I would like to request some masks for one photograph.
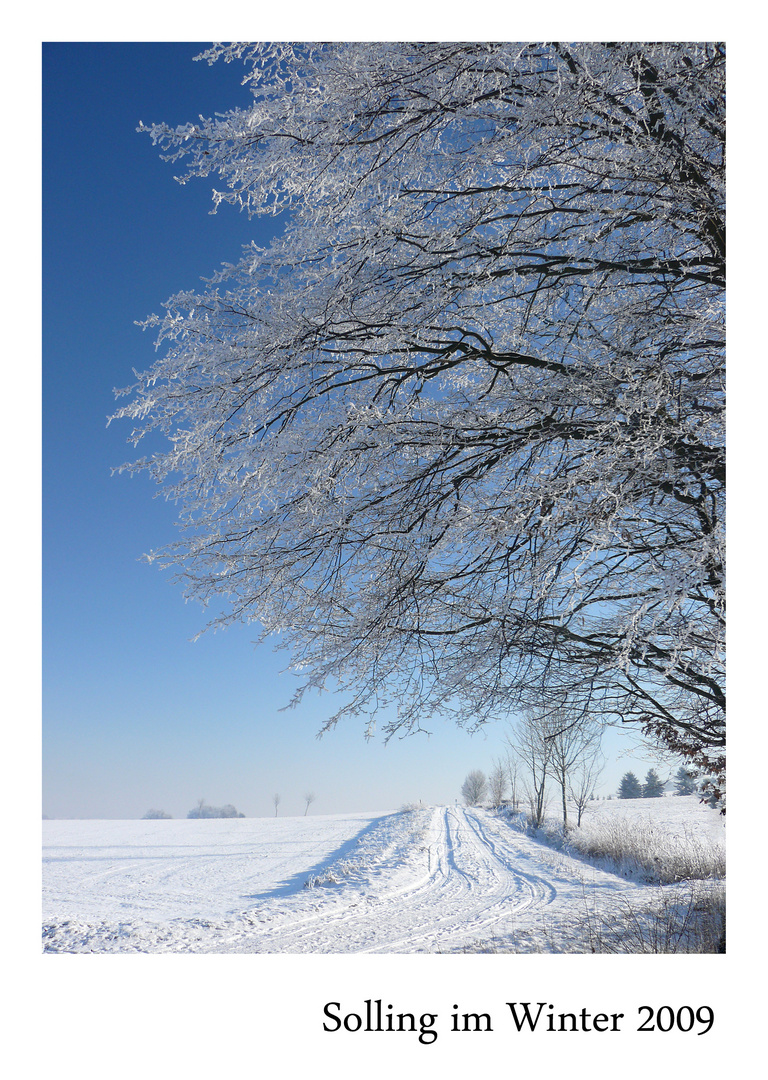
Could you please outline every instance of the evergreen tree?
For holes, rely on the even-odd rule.
[[[682,765],[678,770],[675,777],[675,795],[685,795],[694,794],[698,791],[698,787],[695,776],[695,772],[686,766]]]
[[[641,795],[645,798],[654,798],[662,796],[664,791],[664,785],[655,770],[651,767],[646,775]]]
[[[643,789],[638,779],[634,773],[630,771],[625,774],[621,780],[618,797],[624,799],[640,798],[643,794]]]

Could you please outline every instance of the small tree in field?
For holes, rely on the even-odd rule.
[[[551,775],[552,741],[546,737],[548,733],[545,726],[540,721],[538,714],[531,711],[513,725],[512,732],[507,740],[510,750],[520,762],[523,768],[523,780],[522,785],[524,796],[529,806],[532,823],[537,829],[542,823],[546,806],[546,793],[547,779]]]
[[[475,806],[482,802],[486,795],[487,791],[487,780],[485,774],[480,770],[473,770],[467,775],[461,789],[461,794],[466,805],[471,806]]]
[[[502,762],[496,761],[488,779],[490,801],[493,807],[497,807],[501,804],[505,796],[508,785],[508,777],[506,768]]]
[[[598,744],[590,755],[584,757],[573,772],[569,781],[569,795],[576,807],[577,813],[577,827],[580,827],[583,815],[589,802],[594,796],[595,787],[604,768],[605,760]]]
[[[641,798],[643,794],[643,789],[638,779],[634,773],[629,770],[622,778],[619,789],[618,797],[622,799],[630,799]]]
[[[660,779],[654,768],[648,770],[645,778],[645,782],[643,786],[642,795],[645,798],[652,798],[661,797],[664,792],[664,784]]]
[[[304,795],[306,805],[305,810],[304,816],[306,817],[310,804],[316,800],[316,796],[313,792],[309,792]]]
[[[519,796],[519,792],[518,761],[516,755],[511,753],[507,753],[504,765],[510,788],[510,800],[513,812],[518,812]]]
[[[567,797],[571,776],[589,759],[599,752],[602,732],[600,725],[587,717],[571,716],[563,709],[555,709],[538,721],[544,724],[545,738],[551,744],[550,770],[560,789],[563,824],[564,830],[569,829]]]
[[[675,775],[675,794],[682,796],[698,793],[698,785],[695,772],[682,764]]]
[[[279,794],[274,794],[272,799],[275,810],[275,817],[278,813],[278,807],[280,803],[281,799]]]

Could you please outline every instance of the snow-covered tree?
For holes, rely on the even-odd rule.
[[[487,793],[487,779],[484,773],[480,770],[472,770],[466,777],[461,788],[461,794],[466,805],[475,806],[482,802]]]
[[[192,819],[233,818],[242,818],[246,816],[242,813],[237,811],[233,804],[228,804],[222,807],[216,807],[210,806],[201,798],[196,807],[188,812],[187,818]]]
[[[716,778],[704,777],[701,782],[699,790],[702,796],[702,800],[710,807],[714,809],[719,809],[723,814],[725,811],[724,802]]]
[[[154,557],[177,566],[190,596],[227,605],[217,621],[251,620],[278,637],[304,681],[296,696],[332,682],[348,693],[347,704],[325,725],[393,703],[384,732],[416,730],[425,716],[450,713],[470,727],[517,708],[562,700],[621,716],[716,778],[724,773],[723,583],[724,47],[708,43],[346,43],[215,46],[207,58],[243,63],[254,95],[251,107],[178,127],[158,124],[146,129],[187,178],[218,173],[225,187],[213,197],[257,215],[284,215],[284,231],[265,249],[250,245],[200,291],[178,294],[146,325],[157,328],[161,354],[118,415],[134,421],[133,440],[159,430],[170,444],[129,467],[147,469],[181,507],[181,539]]]
[[[314,792],[307,792],[304,797],[305,799],[305,809],[304,816],[306,816],[308,812],[309,806],[316,800],[316,796]]]
[[[517,813],[519,802],[519,763],[517,755],[512,752],[507,752],[504,761],[504,766],[509,785],[510,793],[510,801],[513,812]]]
[[[546,807],[547,778],[551,775],[552,741],[546,737],[548,732],[538,713],[531,711],[513,723],[507,742],[510,752],[522,765],[522,789],[529,808],[531,822],[536,828],[542,824]]]
[[[618,795],[619,799],[630,799],[641,798],[643,795],[643,789],[637,777],[632,771],[625,773],[621,780]]]
[[[582,756],[570,773],[568,783],[568,790],[570,798],[576,807],[577,817],[577,827],[581,826],[583,816],[589,804],[595,797],[595,789],[604,768],[605,762],[599,741],[591,749]]]
[[[684,795],[695,794],[698,790],[698,785],[695,772],[682,764],[675,775],[675,795]]]
[[[664,792],[664,784],[659,777],[655,769],[651,768],[646,774],[642,790],[642,796],[645,798],[652,798],[661,797]]]
[[[564,829],[568,830],[568,795],[572,778],[599,754],[602,735],[602,727],[592,719],[572,715],[564,708],[548,714],[545,719],[547,739],[551,745],[550,770],[560,789],[563,824]],[[579,824],[587,796],[584,790],[579,811]],[[586,774],[582,774],[582,782]]]
[[[498,807],[504,799],[509,784],[509,780],[507,768],[504,762],[500,761],[495,761],[488,778],[488,790],[490,801],[493,806]]]

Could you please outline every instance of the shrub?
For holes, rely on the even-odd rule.
[[[187,813],[187,819],[228,818],[245,818],[244,814],[239,812],[230,804],[220,808],[209,806],[205,804],[204,800],[200,800],[197,807]]]

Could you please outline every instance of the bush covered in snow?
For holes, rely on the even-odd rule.
[[[197,807],[187,813],[187,819],[220,818],[245,818],[244,814],[237,811],[235,807],[230,804],[220,808],[209,806],[205,804],[204,800],[200,800]]]

